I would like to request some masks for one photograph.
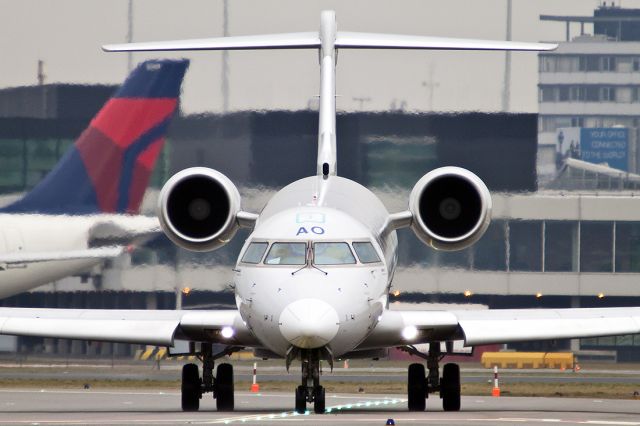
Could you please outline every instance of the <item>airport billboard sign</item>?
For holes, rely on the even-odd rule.
[[[609,167],[624,171],[628,171],[629,132],[627,128],[582,128],[580,134],[580,157],[582,160],[597,164],[601,164],[606,163]]]

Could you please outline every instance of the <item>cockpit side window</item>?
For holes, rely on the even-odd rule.
[[[314,244],[314,264],[319,265],[332,265],[355,264],[356,262],[355,258],[350,249],[348,244],[344,242],[318,242]]]
[[[265,252],[269,244],[265,242],[252,242],[250,244],[241,260],[243,263],[256,264],[260,263]]]
[[[369,242],[353,242],[353,246],[359,259],[361,263],[376,263],[381,261],[373,245]]]
[[[272,244],[271,248],[268,253],[264,263],[268,265],[306,265],[306,243],[290,242],[277,242]]]

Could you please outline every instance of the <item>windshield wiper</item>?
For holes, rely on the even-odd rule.
[[[316,266],[312,261],[313,257],[313,251],[311,243],[309,243],[306,253],[305,265],[300,268],[297,270],[292,272],[291,274],[292,276],[299,272],[300,271],[308,267],[314,268],[315,269],[321,272],[325,275],[328,275],[328,272],[325,271]]]

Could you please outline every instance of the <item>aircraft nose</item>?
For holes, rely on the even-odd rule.
[[[327,303],[318,299],[302,299],[288,305],[280,315],[279,324],[280,331],[284,338],[295,346],[306,349],[317,348],[324,346],[332,340],[338,332],[339,326],[339,318],[335,309]]]

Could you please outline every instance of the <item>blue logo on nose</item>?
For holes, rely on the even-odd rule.
[[[310,228],[311,233],[318,235],[323,235],[325,232],[324,228],[323,228],[319,226],[314,226]],[[299,227],[298,232],[297,230],[296,236],[298,236],[302,234],[309,234],[309,231],[305,228],[307,227]]]

